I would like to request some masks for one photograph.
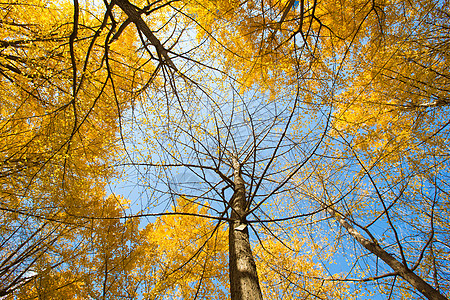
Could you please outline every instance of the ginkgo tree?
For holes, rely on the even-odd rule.
[[[309,269],[292,270],[290,265],[268,266],[277,270],[280,281],[287,280],[281,294],[276,286],[264,293],[270,295],[310,295],[318,298],[322,293],[333,294],[335,284],[340,285],[344,283],[329,281],[325,284],[316,272],[320,261],[330,258],[334,248],[324,240],[308,240],[310,231],[301,232],[296,218],[314,216],[320,217],[321,207],[305,213],[309,206],[301,207],[292,198],[292,180],[309,162],[316,155],[326,135],[331,113],[331,109],[326,116],[299,101],[299,92],[292,95],[290,90],[275,100],[269,97],[269,92],[248,91],[243,95],[233,86],[233,82],[227,83],[201,71],[199,76],[192,75],[168,99],[166,91],[148,90],[150,101],[142,102],[142,107],[135,109],[135,117],[129,121],[139,123],[139,131],[134,142],[130,140],[131,162],[127,158],[122,164],[138,174],[138,186],[151,195],[141,215],[157,215],[161,208],[171,205],[170,213],[184,215],[180,208],[184,206],[180,198],[186,197],[194,204],[205,208],[204,212],[195,216],[217,221],[217,227],[224,223],[228,228],[229,279],[232,299],[254,299],[263,298],[249,234],[252,229],[261,245],[259,252],[265,262],[280,255],[292,258],[292,264],[297,259],[311,257]],[[349,297],[350,290],[342,286],[332,298]],[[327,248],[327,252],[319,255],[310,249]],[[303,282],[308,273],[308,281],[316,283],[305,288]],[[201,86],[199,82],[218,82],[213,86]],[[322,130],[322,135],[314,136],[316,130]],[[187,260],[196,260],[198,255],[194,255]],[[263,283],[270,283],[266,274]],[[205,251],[201,246],[197,251]]]
[[[379,269],[376,261],[356,270],[365,274],[359,281],[375,281],[386,286],[395,286],[399,276],[430,299],[445,299],[438,289],[445,289],[447,245],[444,222],[447,210],[441,207],[446,198],[442,183],[434,200],[427,204],[423,189],[439,189],[436,183],[426,184],[421,178],[445,178],[446,158],[437,159],[434,152],[427,149],[429,142],[445,146],[447,121],[435,108],[429,112],[435,117],[428,123],[412,119],[410,124],[395,111],[396,105],[401,114],[427,118],[428,113],[422,109],[445,106],[447,83],[445,49],[440,46],[447,37],[445,24],[447,4],[430,2],[360,3],[300,3],[300,7],[291,11],[294,1],[265,5],[248,2],[242,4],[230,2],[195,5],[193,21],[201,24],[199,40],[213,36],[203,57],[219,57],[224,63],[224,72],[211,77],[207,71],[199,70],[200,76],[190,75],[189,80],[197,83],[208,77],[206,85],[193,92],[185,85],[174,93],[158,98],[142,109],[144,123],[151,128],[141,149],[152,149],[130,164],[163,169],[150,182],[166,178],[166,191],[177,194],[180,183],[172,178],[201,178],[191,182],[205,199],[211,200],[213,190],[224,206],[219,215],[229,213],[232,219],[262,211],[262,203],[268,204],[288,186],[294,191],[313,178],[314,182],[307,195],[313,204],[307,213],[292,214],[292,218],[327,212],[360,247],[388,265]],[[308,134],[290,137],[306,121],[316,125],[317,137],[321,142],[315,151],[300,150],[300,140],[308,140]],[[403,140],[401,145],[396,143],[406,131],[419,128],[422,123],[428,125],[422,129],[426,136],[411,146]],[[412,90],[421,88],[418,99],[407,99],[413,104],[396,102],[395,87]],[[388,65],[403,67],[396,58],[406,59],[410,66],[419,65],[421,69],[409,80],[410,73],[397,75]],[[291,151],[282,152],[284,156],[300,151],[284,167],[270,172],[281,158],[277,152],[287,139]],[[266,172],[279,175],[270,177],[272,188],[260,202],[255,201],[256,192],[268,178]],[[397,55],[413,45],[427,63]],[[395,102],[367,101],[367,97],[377,97],[381,90]],[[406,189],[420,204],[402,205]],[[387,292],[413,296],[401,281],[398,288]],[[436,256],[430,246],[438,234],[441,242],[438,248],[442,255]],[[239,207],[234,207],[234,200],[244,194],[243,187],[251,189]],[[289,103],[291,111],[285,114],[275,115],[276,105],[283,111],[284,100]],[[374,128],[390,131],[388,138],[372,134]],[[322,162],[334,176],[318,173]],[[309,108],[308,113],[300,113],[297,101]],[[433,276],[426,271],[428,258],[432,260]],[[386,228],[386,233],[369,230],[366,226]],[[225,194],[229,184],[235,193],[227,200]],[[227,76],[239,82],[224,87]],[[283,207],[290,207],[284,202],[273,211],[280,215]],[[381,72],[364,60],[379,62]],[[179,169],[188,169],[192,176],[177,173]],[[244,268],[254,270],[250,257]],[[315,115],[322,115],[325,121],[316,123]],[[230,237],[230,253],[234,252],[234,239]],[[281,132],[278,138],[271,137],[271,130]],[[253,164],[246,172],[240,170],[247,163]],[[284,31],[287,42],[277,41]],[[360,117],[353,107],[362,107]],[[230,254],[230,269],[233,273],[233,258]],[[164,98],[170,105],[159,106]],[[238,232],[245,227],[237,221]],[[162,158],[155,160],[155,153],[161,153]],[[268,108],[262,114],[258,105]],[[429,176],[430,169],[440,175]],[[370,74],[368,83],[364,81],[366,73]],[[392,247],[397,252],[393,255],[388,253]],[[244,252],[251,257],[248,245]],[[253,173],[260,167],[262,175]],[[251,291],[259,289],[255,282]],[[271,146],[261,142],[271,140]],[[427,217],[430,205],[433,213]],[[231,282],[240,276],[230,276]],[[358,225],[364,234],[357,232]],[[377,113],[370,116],[370,109]],[[158,141],[149,141],[156,136]],[[379,246],[385,240],[386,246]]]
[[[10,1],[1,4],[0,52],[1,98],[0,117],[2,242],[0,267],[2,296],[28,298],[206,298],[226,298],[229,284],[231,299],[292,298],[334,299],[372,296],[375,292],[401,298],[447,299],[449,262],[447,176],[448,32],[449,6],[445,1],[106,1]],[[129,194],[130,201],[104,190],[114,177],[124,179],[140,196]]]

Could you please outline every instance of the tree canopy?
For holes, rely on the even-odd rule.
[[[115,0],[107,1],[5,0],[0,6],[0,299],[390,299],[447,299],[450,295],[450,243],[449,170],[450,5],[447,1],[423,0],[361,1],[303,0],[253,1]]]

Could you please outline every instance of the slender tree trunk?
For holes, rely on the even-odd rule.
[[[418,291],[424,295],[427,299],[434,300],[449,300],[434,288],[393,256],[384,250],[376,241],[370,240],[361,235],[358,231],[332,209],[328,207],[327,210],[347,231],[350,235],[358,241],[358,243],[382,260],[387,264],[404,279],[408,282]]]
[[[242,176],[239,162],[233,157],[234,177],[234,194],[231,203],[232,212],[231,213],[231,220],[229,226],[229,268],[231,300],[262,300],[262,295],[260,287],[255,263],[253,257],[249,240],[249,234],[245,218],[246,201],[245,194],[245,185]]]

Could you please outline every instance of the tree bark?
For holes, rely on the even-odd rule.
[[[155,47],[161,62],[164,62],[171,67],[176,70],[178,70],[175,65],[172,61],[168,54],[168,52],[162,45],[158,39],[153,33],[145,22],[141,17],[141,14],[137,11],[135,6],[130,3],[129,0],[116,0],[117,5],[123,10],[128,17],[136,26],[147,38],[154,47]]]
[[[246,203],[245,192],[245,184],[243,180],[239,163],[236,158],[233,158],[234,178],[234,193],[230,204],[232,209],[231,216],[231,220],[229,224],[229,268],[230,284],[231,300],[262,300],[262,295],[259,283],[256,267],[249,240],[249,234],[245,216]]]
[[[424,295],[427,299],[434,300],[449,300],[434,288],[393,256],[384,250],[376,241],[370,240],[361,235],[361,234],[342,217],[329,207],[326,207],[327,211],[343,226],[352,237],[356,239],[358,243],[382,260],[388,265],[400,276],[408,282],[418,291]]]

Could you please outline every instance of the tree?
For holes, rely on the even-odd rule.
[[[390,239],[391,243],[387,242],[387,249],[396,244],[396,254],[404,268],[416,270],[427,277],[427,268],[433,269],[433,275],[427,278],[438,288],[446,282],[444,256],[440,259],[432,245],[436,234],[444,234],[439,240],[445,240],[445,226],[438,226],[448,220],[447,210],[441,206],[446,200],[445,192],[437,182],[447,177],[442,171],[447,162],[440,148],[445,145],[448,122],[445,117],[445,108],[448,88],[448,61],[446,53],[448,32],[448,4],[429,2],[350,3],[337,7],[330,3],[300,4],[301,15],[296,19],[286,20],[287,15],[296,13],[289,11],[292,4],[289,0],[276,16],[283,23],[289,40],[301,35],[304,42],[288,48],[299,52],[311,50],[315,57],[312,62],[321,63],[323,67],[314,66],[313,85],[321,71],[327,71],[331,76],[320,78],[329,81],[334,91],[324,98],[332,101],[336,111],[333,117],[330,146],[325,155],[336,159],[321,159],[337,170],[320,175],[309,190],[321,193],[312,197],[336,217],[336,213],[327,206],[342,203],[341,215],[336,218],[346,229],[356,230],[349,224],[354,224],[365,230],[374,243],[378,241],[366,226],[382,226],[393,232],[391,236],[384,234],[382,239]],[[270,9],[277,9],[273,6],[263,14],[259,14],[259,24],[270,26],[242,26],[236,21],[236,30],[253,30],[250,38],[274,42],[272,32],[280,30],[271,26]],[[248,61],[255,64],[266,59],[257,51],[249,51]],[[276,68],[282,68],[292,56],[279,54]],[[372,204],[370,216],[362,198],[376,199],[380,206]],[[420,201],[406,204],[399,200],[407,195]],[[408,228],[410,236],[404,238],[397,232],[402,228]],[[344,184],[345,180],[337,180],[341,174],[347,181],[352,177],[356,180],[350,184]],[[420,235],[421,246],[411,247],[412,238],[416,243]],[[420,292],[429,289],[429,293],[434,293],[433,288],[417,287]],[[321,29],[329,34],[319,37],[315,34]],[[405,243],[412,255],[406,259]],[[403,271],[394,267],[394,278]],[[310,28],[302,32],[303,24],[309,22]],[[280,42],[273,47],[280,49],[287,44]],[[315,91],[314,86],[305,84],[309,92]],[[289,74],[297,74],[286,71],[282,75],[289,80]],[[424,194],[424,189],[434,194],[434,198]],[[449,253],[446,247],[437,246],[445,253]],[[389,211],[394,215],[397,223],[393,223]],[[350,195],[356,195],[354,200],[347,199]],[[431,265],[424,262],[428,255]],[[355,176],[343,175],[353,171]],[[308,172],[306,178],[311,177],[312,172]],[[259,29],[262,34],[253,34]],[[406,212],[415,217],[410,219]],[[386,224],[379,220],[386,218]],[[297,61],[302,61],[299,53]],[[319,93],[310,98],[318,98]],[[322,197],[332,197],[325,201]],[[424,271],[417,269],[423,265]],[[257,45],[268,45],[262,42]],[[310,197],[311,192],[305,194]]]
[[[231,299],[260,299],[262,295],[331,298],[349,297],[351,281],[362,296],[365,282],[377,284],[383,293],[409,298],[423,294],[430,299],[443,299],[448,293],[448,218],[446,172],[448,65],[448,4],[435,1],[266,1],[136,1],[118,0],[90,6],[86,3],[64,3],[57,9],[53,2],[2,3],[1,93],[1,205],[4,221],[1,272],[7,275],[2,294],[26,293],[31,297],[62,297],[59,290],[73,297],[105,298],[120,295],[132,298],[142,291],[152,297],[178,293],[184,297],[206,297],[214,279],[224,283],[224,272],[215,272],[214,266],[221,266],[228,252]],[[105,185],[122,171],[143,197],[138,213],[133,210],[139,199],[132,199],[129,209],[119,196],[106,196]],[[344,256],[342,249],[355,251],[349,265],[339,262],[339,272],[330,265]],[[180,255],[173,251],[178,240],[191,245]],[[146,225],[139,229],[137,219],[160,216]],[[146,257],[160,250],[172,259]],[[221,228],[228,224],[228,250],[224,250],[226,235]],[[158,238],[170,235],[166,245],[157,245]],[[309,257],[308,269],[302,269],[298,263]],[[119,234],[122,239],[112,240],[108,232]],[[97,266],[98,273],[88,270],[89,263]],[[19,241],[18,251],[7,241]],[[148,274],[158,274],[159,282],[153,281]],[[368,252],[376,258],[366,262]],[[294,294],[294,288],[307,294]],[[217,290],[218,299],[226,294]],[[38,8],[30,15],[30,6]]]
[[[350,231],[354,231],[346,219],[356,224],[356,220],[350,217],[342,218],[327,205],[343,203],[342,215],[348,215],[360,218],[366,217],[369,211],[375,216],[367,223],[371,226],[381,219],[386,218],[386,223],[382,225],[392,230],[394,243],[398,245],[398,255],[399,259],[395,258],[402,266],[394,267],[394,273],[383,274],[380,278],[396,277],[400,274],[414,286],[419,292],[423,292],[427,297],[440,299],[444,297],[436,291],[441,278],[445,278],[444,273],[439,273],[438,267],[434,263],[434,278],[429,278],[435,283],[435,289],[426,283],[426,287],[415,284],[416,280],[425,283],[421,278],[411,279],[400,269],[403,268],[413,275],[409,268],[416,270],[424,262],[423,258],[431,242],[430,234],[426,234],[423,245],[413,249],[415,253],[407,260],[401,244],[406,243],[410,244],[409,238],[398,238],[397,227],[401,228],[405,226],[419,228],[406,217],[396,218],[397,223],[393,225],[389,212],[396,210],[403,211],[407,209],[416,218],[420,218],[426,212],[428,205],[421,205],[419,210],[411,209],[411,205],[402,206],[398,198],[403,196],[403,187],[398,197],[395,193],[393,187],[397,186],[412,176],[423,175],[429,172],[430,168],[429,162],[430,152],[423,150],[421,141],[414,144],[423,155],[415,158],[413,154],[406,156],[413,158],[410,162],[417,165],[418,160],[423,164],[424,168],[418,168],[412,173],[401,165],[399,175],[395,180],[381,178],[376,181],[375,176],[385,176],[391,173],[395,173],[392,164],[400,155],[398,149],[402,146],[396,143],[405,127],[418,127],[409,125],[403,118],[396,118],[398,124],[391,126],[390,114],[386,114],[381,118],[375,118],[366,112],[368,106],[366,100],[355,87],[361,83],[364,91],[373,91],[375,95],[381,91],[380,87],[368,90],[369,85],[362,80],[367,72],[376,72],[372,66],[366,68],[361,62],[370,57],[378,56],[374,61],[386,68],[386,62],[394,66],[402,66],[396,62],[397,54],[404,44],[416,45],[416,53],[430,53],[432,60],[426,63],[414,61],[415,65],[420,64],[422,71],[413,75],[417,78],[405,82],[398,76],[393,78],[410,89],[420,83],[423,95],[436,94],[433,90],[438,90],[441,94],[432,97],[439,99],[445,99],[447,76],[444,69],[448,64],[445,60],[442,48],[435,46],[442,39],[446,39],[446,27],[442,25],[448,17],[445,13],[446,7],[436,3],[428,3],[423,10],[415,5],[422,5],[422,3],[407,3],[399,2],[391,5],[374,3],[370,5],[366,3],[356,3],[344,8],[326,8],[316,3],[310,6],[307,10],[310,14],[304,14],[290,22],[284,21],[290,12],[283,9],[291,9],[292,3],[277,6],[263,7],[264,12],[258,11],[259,5],[239,5],[235,3],[225,2],[223,8],[219,5],[217,9],[205,8],[201,3],[194,9],[196,17],[195,21],[201,22],[204,31],[200,38],[213,35],[216,39],[209,43],[207,53],[220,52],[216,49],[222,49],[224,61],[230,64],[238,62],[238,70],[234,74],[232,67],[225,65],[227,71],[225,77],[236,74],[236,78],[244,82],[234,89],[239,91],[244,99],[246,91],[251,90],[256,85],[264,93],[266,86],[270,93],[266,98],[272,101],[279,101],[277,97],[285,91],[280,91],[279,86],[289,87],[297,92],[297,96],[316,109],[323,114],[323,104],[331,104],[336,110],[330,109],[330,115],[334,118],[327,118],[324,134],[328,151],[313,153],[313,156],[322,157],[326,155],[334,157],[337,161],[347,159],[347,164],[333,162],[326,165],[334,167],[337,173],[340,169],[342,173],[355,172],[355,185],[349,185],[348,190],[356,194],[356,190],[367,193],[366,184],[372,185],[376,197],[380,204],[380,208],[363,205],[360,198],[355,199],[354,204],[350,205],[347,199],[341,199],[349,193],[333,188],[339,181],[330,179],[329,175],[321,175],[316,180],[320,188],[315,184],[311,190],[330,194],[334,189],[339,192],[338,196],[334,196],[334,200],[323,201],[319,196],[312,197],[322,210],[326,210],[336,218],[339,224]],[[190,120],[191,116],[182,105],[190,106],[190,103],[180,103],[179,114],[175,111],[173,120],[167,122],[163,127],[170,128],[170,131],[156,131],[148,136],[169,136],[173,135],[167,143],[168,147],[163,145],[161,150],[154,150],[163,153],[173,153],[161,160],[165,162],[170,159],[175,159],[170,164],[160,164],[167,167],[180,167],[208,169],[219,173],[218,167],[222,165],[225,156],[229,158],[228,166],[236,166],[232,169],[239,174],[240,165],[233,156],[236,149],[224,150],[224,144],[219,138],[227,137],[231,138],[241,133],[233,133],[232,127],[236,123],[228,120],[229,116],[224,117],[223,110],[230,111],[231,104],[223,104],[230,96],[218,96],[219,100],[200,100],[202,108],[195,107],[202,112],[212,106],[212,124],[205,120]],[[357,153],[367,141],[373,141],[371,150],[380,151],[380,147],[376,147],[379,139],[375,136],[361,135],[362,144],[356,140],[361,131],[361,125],[349,122],[346,118],[355,118],[355,114],[348,113],[349,107],[361,105],[365,116],[369,116],[369,122],[362,122],[366,127],[375,126],[381,128],[389,124],[390,136],[395,137],[388,139],[389,148],[383,147],[380,155]],[[294,33],[287,39],[294,39],[296,34],[303,37],[303,44],[280,43],[275,45],[277,51],[265,53],[263,49],[270,43],[275,43],[274,36],[280,29],[271,27],[270,24],[277,24],[273,20],[274,15],[280,17],[281,23],[286,23],[286,34],[289,35],[289,30]],[[445,209],[439,209],[439,217],[436,216],[434,208],[437,203],[435,198],[431,203],[433,213],[429,225],[432,231],[421,229],[420,235],[424,236],[423,232],[431,232],[434,236],[435,218],[447,218]],[[432,124],[437,128],[436,133],[446,134],[447,120],[434,118],[440,115],[433,111],[434,116],[431,122],[442,122]],[[385,74],[380,72],[375,74],[368,84],[376,83],[390,89],[399,85],[392,85],[392,80],[384,82],[377,79]],[[414,101],[419,104],[403,105],[403,109],[407,114],[410,107],[426,107],[437,106],[437,101],[429,102],[426,98],[424,104],[420,104],[420,99]],[[191,165],[189,159],[186,163],[183,159],[184,155],[189,158],[201,156],[201,160],[211,159],[211,165],[207,166],[199,163]],[[364,161],[365,157],[373,159],[376,167],[386,166],[386,169],[372,176],[372,165],[366,166]],[[304,70],[301,78],[303,82],[302,88],[291,88],[299,79],[299,70]],[[436,161],[430,167],[436,169],[442,168],[446,161],[444,157],[440,162]],[[360,225],[377,246],[378,241],[370,231],[362,224]],[[298,21],[309,20],[309,30],[302,31],[302,23],[298,26]],[[200,132],[208,132],[211,138],[217,136],[212,142],[206,138],[200,139]],[[249,21],[259,20],[259,23],[240,22],[242,15],[250,16]],[[437,16],[441,20],[435,24],[421,26]],[[203,180],[217,183],[220,179],[210,179],[209,174],[201,176]],[[428,85],[421,83],[427,73],[431,75]],[[375,112],[383,108],[379,101],[373,104]],[[250,140],[265,134],[253,133],[248,134]],[[386,185],[386,191],[380,191],[381,186],[378,180],[383,180]],[[203,88],[207,95],[205,98],[215,98],[210,94],[214,91]],[[389,191],[393,196],[388,202],[383,195]],[[349,21],[342,24],[336,24],[336,19],[342,18]],[[370,251],[381,259],[383,255],[381,251]],[[169,118],[161,118],[152,124],[153,127],[158,127],[160,121]],[[318,89],[318,81],[329,82],[328,86],[324,84]],[[219,148],[217,156],[213,155],[211,148]],[[369,240],[363,240],[353,234],[355,240],[362,243]],[[217,83],[221,79],[209,77],[209,81]],[[248,108],[250,100],[244,100],[242,106]],[[187,133],[194,124],[197,128],[195,132]],[[361,80],[353,75],[357,72],[361,72]],[[405,153],[411,154],[411,148],[403,148]],[[320,36],[320,30],[326,31],[329,35]],[[306,178],[310,177],[315,173],[311,171],[306,173]],[[359,208],[355,213],[346,206]],[[350,99],[351,106],[346,106],[345,99]],[[358,12],[350,18],[351,9]],[[425,199],[422,191],[422,195],[414,195],[420,199]],[[305,6],[302,2],[300,10],[304,12]],[[281,52],[282,47],[286,47],[288,52]],[[240,154],[246,158],[253,154]],[[324,188],[323,178],[327,179],[327,183]],[[414,185],[418,183],[411,181],[411,185],[414,190]],[[386,78],[393,79],[392,75],[387,74]],[[178,129],[177,121],[184,129]],[[255,112],[251,110],[248,114],[253,116]],[[298,164],[299,159],[295,159],[294,166]],[[265,161],[273,162],[269,156]],[[245,115],[242,108],[238,113]],[[228,132],[221,136],[221,130]],[[365,101],[357,101],[360,96]],[[342,148],[346,149],[342,153],[338,150]],[[252,173],[249,177],[253,178],[256,174]],[[220,176],[222,181],[227,176]],[[355,100],[348,94],[356,96]],[[226,156],[220,153],[231,153]],[[431,65],[441,68],[427,67]],[[251,125],[252,121],[249,117],[248,121]],[[288,183],[281,180],[280,183],[284,184]],[[409,182],[404,188],[411,186]],[[404,31],[405,27],[412,30]],[[327,132],[331,127],[330,136]],[[379,51],[385,48],[389,51]],[[429,60],[429,55],[423,57]],[[161,108],[156,108],[156,111],[161,111]],[[260,18],[268,16],[266,20]],[[189,92],[189,96],[196,93]],[[386,106],[393,106],[389,102]],[[430,129],[424,128],[426,133]],[[281,118],[275,115],[274,119]],[[428,135],[434,138],[435,134]],[[237,207],[231,210],[238,211]],[[401,16],[406,12],[405,18]],[[439,176],[444,178],[442,172]],[[439,272],[444,272],[445,267]],[[422,42],[426,36],[426,42]],[[304,64],[305,60],[310,64]],[[445,145],[442,141],[439,145]],[[193,150],[195,154],[188,152]],[[360,169],[359,173],[354,169]],[[426,185],[420,185],[429,189]],[[443,234],[446,230],[440,230]],[[264,27],[265,23],[270,26]],[[289,119],[290,115],[284,116]],[[291,141],[297,140],[292,137]],[[295,141],[291,147],[294,148]],[[247,31],[251,29],[251,34]],[[430,31],[434,35],[429,35]],[[403,72],[408,72],[406,68]],[[182,123],[187,118],[186,123]],[[184,147],[189,147],[187,151]],[[445,104],[444,100],[440,103]],[[258,183],[254,184],[259,187]],[[422,276],[427,277],[424,273]],[[247,33],[243,33],[246,29]],[[269,32],[265,34],[265,30]],[[142,110],[150,110],[146,108]]]
[[[442,206],[445,201],[446,194],[443,182],[447,176],[442,170],[447,164],[442,147],[447,135],[445,92],[448,88],[448,74],[445,68],[449,60],[443,53],[448,37],[444,23],[448,20],[447,5],[439,3],[406,3],[398,2],[395,10],[384,9],[385,34],[380,37],[381,41],[367,44],[355,52],[360,62],[357,69],[353,64],[348,69],[352,81],[345,81],[336,103],[337,110],[333,136],[340,142],[345,151],[335,157],[343,161],[339,165],[352,168],[358,178],[350,184],[342,184],[338,190],[326,184],[321,189],[320,202],[328,204],[342,202],[337,210],[340,214],[330,211],[357,241],[361,237],[356,237],[357,230],[364,233],[366,240],[360,240],[361,244],[369,242],[370,247],[379,248],[379,244],[384,244],[383,252],[365,247],[386,263],[388,253],[399,267],[392,267],[392,262],[388,263],[394,271],[389,276],[393,277],[392,286],[399,276],[407,277],[406,272],[414,271],[433,285],[436,290],[446,291],[445,259],[447,248],[437,241],[445,239],[446,226],[441,226],[448,218],[448,211]],[[417,287],[421,279],[405,279],[431,299],[443,299],[435,290],[421,281],[422,287]],[[370,211],[352,209],[371,200]],[[379,226],[387,230],[382,234],[374,229]],[[318,181],[323,183],[328,176],[323,174]]]
[[[303,240],[298,236],[291,236],[283,230],[278,234],[259,220],[270,218],[269,213],[259,207],[284,204],[293,196],[288,192],[293,188],[286,184],[303,166],[289,162],[289,158],[297,160],[308,154],[304,161],[304,166],[317,150],[323,137],[310,137],[301,129],[302,116],[312,117],[313,110],[300,106],[300,101],[287,93],[277,101],[265,100],[265,94],[257,94],[241,97],[237,91],[227,96],[227,88],[233,90],[233,86],[222,88],[199,87],[198,83],[190,86],[186,85],[174,95],[175,101],[168,107],[162,100],[168,96],[163,92],[152,91],[153,101],[144,103],[139,118],[143,120],[139,127],[142,131],[135,143],[144,143],[135,147],[142,162],[136,160],[123,165],[131,165],[144,179],[144,188],[152,188],[153,202],[146,205],[158,207],[164,203],[172,203],[174,213],[178,212],[177,207],[182,206],[178,201],[179,197],[186,196],[197,205],[207,208],[207,213],[199,216],[216,220],[228,223],[231,297],[237,299],[253,299],[262,295],[249,239],[249,228],[262,227],[256,232],[260,240],[274,239],[285,245],[293,240]],[[185,107],[176,107],[177,96]],[[306,139],[299,144],[292,143],[302,137]],[[299,252],[307,256],[307,250],[297,248]],[[207,78],[205,82],[214,82],[215,78]],[[275,213],[280,217],[284,213],[279,210]],[[266,199],[277,199],[272,203]],[[286,214],[290,213],[286,204]],[[201,88],[201,93],[194,91]],[[295,281],[300,281],[298,274]],[[269,252],[265,255],[276,255]],[[291,226],[296,227],[295,221]]]
[[[69,2],[9,1],[2,4],[0,71],[1,75],[0,165],[1,233],[1,295],[11,295],[15,290],[36,280],[44,282],[51,269],[63,267],[87,247],[80,242],[91,236],[86,231],[86,220],[80,220],[76,215],[99,216],[106,180],[115,174],[110,165],[119,151],[117,133],[119,126],[120,111],[117,107],[125,108],[130,105],[121,99],[126,99],[133,81],[139,83],[140,72],[132,68],[124,68],[122,61],[132,64],[139,61],[132,45],[122,48],[123,52],[118,52],[112,47],[106,52],[104,46],[106,36],[101,34],[102,24],[85,10],[81,12]],[[124,33],[123,37],[134,38],[132,33]],[[42,291],[50,290],[52,285],[46,285]]]

